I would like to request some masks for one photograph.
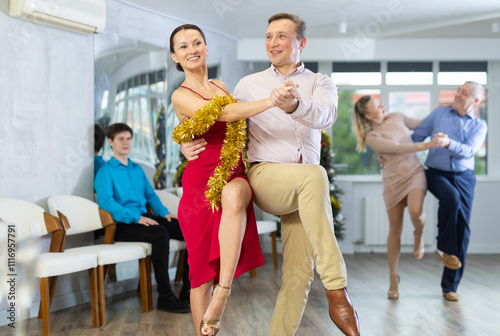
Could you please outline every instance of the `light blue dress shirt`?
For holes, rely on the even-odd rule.
[[[448,148],[430,148],[425,165],[428,167],[445,171],[459,172],[474,169],[474,156],[481,147],[485,140],[487,131],[487,126],[486,122],[478,118],[473,111],[461,117],[452,107],[442,107],[434,110],[420,125],[412,135],[413,142],[420,142],[429,136],[433,137],[435,133],[440,132],[448,135],[450,139],[450,143]]]
[[[103,209],[111,213],[114,219],[119,222],[128,223],[138,223],[143,213],[147,213],[146,205],[150,206],[156,215],[163,217],[170,212],[162,204],[148,180],[143,170],[139,165],[128,159],[128,166],[124,165],[112,156],[111,159],[99,169],[94,182],[94,187],[96,191],[98,204]]]

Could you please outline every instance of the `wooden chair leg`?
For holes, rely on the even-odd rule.
[[[250,269],[250,276],[251,278],[256,277],[257,273],[256,269],[252,269],[251,271]]]
[[[275,231],[271,233],[271,238],[273,255],[273,259],[274,269],[276,270],[278,269],[277,252],[277,232]]]
[[[100,326],[106,325],[106,319],[105,300],[105,296],[104,275],[104,269],[103,265],[98,265],[97,270],[98,292],[98,299],[99,303],[98,307],[99,311]]]
[[[55,290],[57,279],[59,277],[55,276],[53,277],[46,278],[48,279],[49,297],[49,305],[51,305]],[[40,302],[39,312],[38,315],[38,319],[42,319],[42,306]]]
[[[49,278],[40,278],[39,281],[40,285],[41,301],[41,309],[43,324],[43,328],[44,336],[47,336],[51,334],[50,307],[50,301]]]
[[[100,326],[99,311],[99,304],[98,299],[99,293],[98,289],[97,270],[96,268],[93,268],[89,269],[89,283],[90,287],[91,307],[91,311],[93,327],[96,328]]]
[[[142,311],[144,312],[148,312],[149,310],[149,293],[147,285],[147,271],[146,258],[141,258],[143,259],[139,259],[139,275],[140,279],[141,295]]]
[[[151,265],[152,261],[151,260],[151,256],[146,256],[146,268],[147,266],[146,273],[147,277],[146,282],[147,280],[147,286],[148,302],[149,310],[153,309],[152,288],[152,280],[151,275],[152,269]],[[141,285],[140,280],[137,287],[137,292],[141,294]]]
[[[104,265],[104,277],[105,279],[107,275],[108,277],[108,282],[111,283],[112,283],[117,281],[116,272],[116,264],[111,264],[107,265]]]
[[[182,276],[184,271],[184,265],[185,251],[186,251],[185,249],[180,251],[178,258],[176,274],[175,278],[175,282],[179,282],[182,280]]]
[[[148,294],[149,310],[152,310],[153,308],[152,289],[152,281],[151,277],[152,269],[152,263],[151,256],[147,256],[146,258],[147,274],[147,280]]]

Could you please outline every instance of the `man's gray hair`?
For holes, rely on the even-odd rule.
[[[472,81],[468,81],[464,83],[467,84],[471,84],[473,87],[471,93],[473,97],[478,99],[479,100],[478,104],[482,102],[484,98],[485,94],[485,90],[483,86],[476,82]]]

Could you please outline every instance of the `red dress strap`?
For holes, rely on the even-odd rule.
[[[225,92],[226,94],[230,94],[228,92],[216,84],[212,81],[209,82],[211,83],[221,90]]]
[[[192,92],[196,94],[202,98],[203,99],[208,101],[209,100],[211,99],[208,99],[202,96],[202,95],[188,87],[182,85],[179,87],[187,89]]]
[[[201,97],[203,99],[207,101],[211,99],[206,98],[197,92],[188,87],[181,85],[180,87],[187,89]],[[218,88],[223,91],[227,94],[228,94],[228,92],[213,82],[211,80],[210,83],[214,85]]]

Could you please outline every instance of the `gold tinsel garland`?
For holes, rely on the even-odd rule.
[[[227,123],[227,127],[225,137],[220,155],[220,163],[215,169],[213,174],[207,182],[208,188],[205,193],[205,197],[210,203],[212,211],[219,210],[221,202],[221,196],[222,190],[231,174],[237,168],[241,153],[246,167],[247,128],[245,119],[232,122]],[[185,120],[174,129],[172,136],[175,142],[179,144],[183,144],[191,141],[207,132],[209,128],[213,125],[226,105],[238,102],[229,94],[225,96],[216,96],[196,112],[193,117]]]

